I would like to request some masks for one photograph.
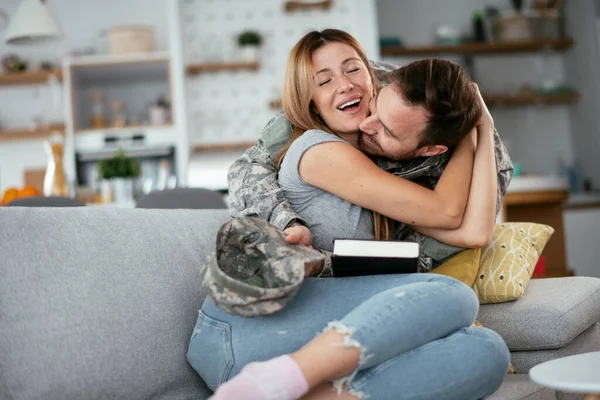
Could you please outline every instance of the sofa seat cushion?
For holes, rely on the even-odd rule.
[[[533,351],[517,351],[511,353],[511,361],[518,373],[528,373],[531,368],[541,363],[555,359],[583,353],[600,351],[600,323],[596,323],[589,328],[566,345],[558,349],[554,349]]]
[[[588,277],[570,277],[566,278],[533,279],[524,295],[518,300],[507,303],[481,305],[478,320],[486,327],[494,330],[502,336],[511,351],[525,351],[557,349],[569,343],[576,337],[600,320],[600,279]]]
[[[65,208],[20,208],[0,209],[0,399],[90,400],[109,399],[129,399],[180,400],[209,398],[210,391],[186,361],[187,348],[203,297],[200,287],[199,269],[209,251],[213,248],[216,231],[228,217],[226,210],[139,210],[87,207]]]
[[[528,374],[512,374],[510,375],[506,375],[499,389],[493,394],[485,398],[485,400],[556,400],[556,393],[553,389],[547,388],[533,382],[529,379]]]

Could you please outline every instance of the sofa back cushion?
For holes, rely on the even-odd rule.
[[[205,385],[185,361],[187,347],[203,298],[200,288],[199,269],[214,244],[215,232],[228,219],[227,210],[152,210],[82,207],[78,208],[0,208],[0,399],[100,399],[115,398],[138,399],[205,399],[210,395]]]

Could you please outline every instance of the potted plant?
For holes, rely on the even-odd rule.
[[[97,164],[99,179],[103,180],[102,197],[106,201],[112,196],[112,200],[115,204],[122,205],[129,205],[133,203],[134,199],[133,195],[134,179],[138,177],[140,172],[140,166],[138,162],[132,158],[126,155],[124,150],[120,149],[117,154],[110,158],[102,160]],[[110,194],[105,193],[108,190]]]
[[[258,50],[262,43],[263,39],[260,33],[256,31],[251,30],[247,30],[240,33],[237,38],[238,44],[241,50],[242,60],[250,62],[258,60]]]

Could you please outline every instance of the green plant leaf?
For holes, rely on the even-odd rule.
[[[127,178],[134,178],[139,176],[140,172],[140,163],[133,158],[128,157],[123,149],[120,149],[114,157],[99,161],[97,165],[98,175],[100,179]]]
[[[241,32],[238,36],[238,43],[240,46],[249,45],[254,45],[259,46],[262,44],[262,40],[263,40],[262,36],[259,32],[250,30],[249,30]]]

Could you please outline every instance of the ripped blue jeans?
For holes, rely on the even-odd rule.
[[[310,278],[305,281],[294,300],[278,313],[269,316],[246,318],[225,313],[208,300],[204,303],[190,342],[187,356],[190,363],[211,389],[232,378],[249,362],[262,361],[298,350],[322,331],[332,329],[347,334],[344,345],[359,348],[361,352],[358,368],[350,375],[333,381],[333,387],[346,387],[355,397],[380,400],[391,399],[455,399],[459,400],[480,399],[494,392],[500,385],[508,368],[509,352],[504,342],[498,334],[486,328],[471,328],[478,311],[478,300],[471,289],[457,280],[436,274],[398,274],[342,278]]]

